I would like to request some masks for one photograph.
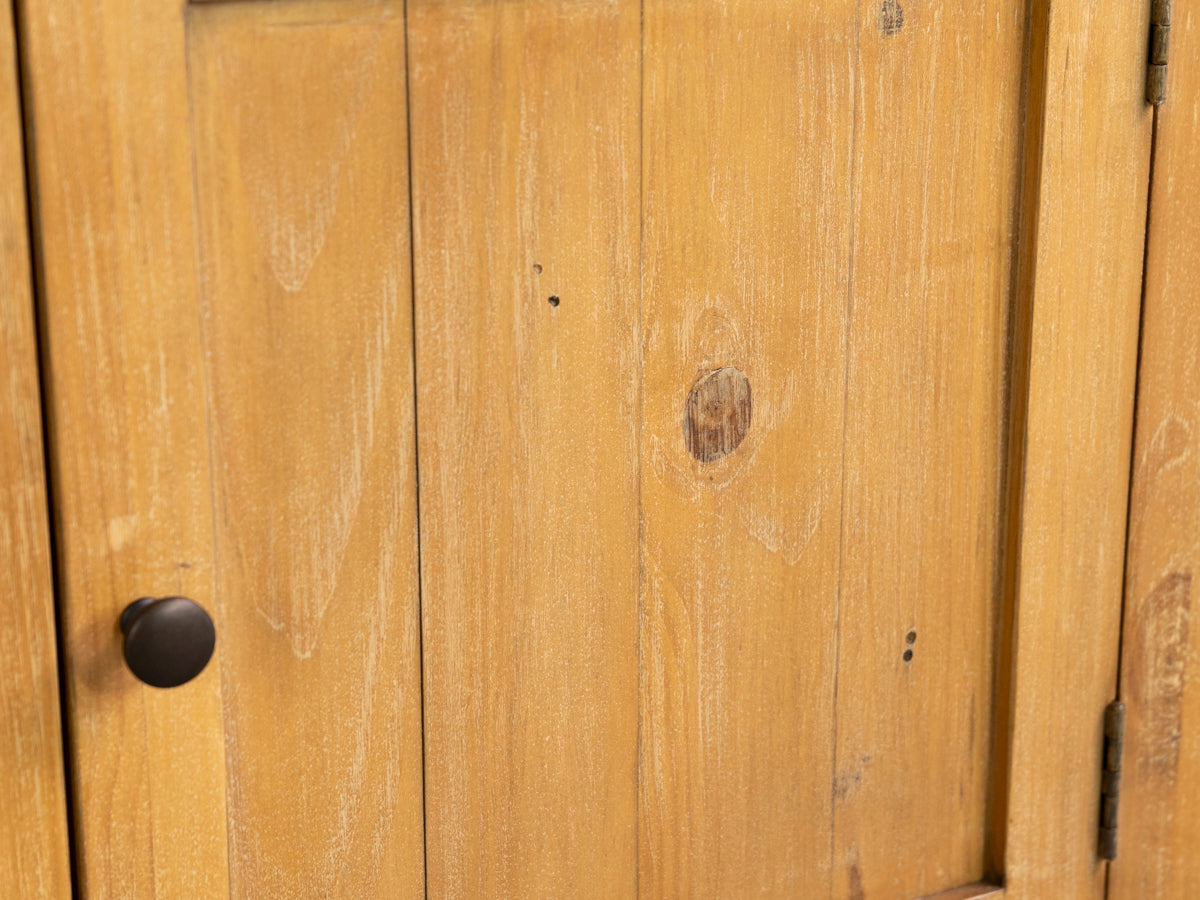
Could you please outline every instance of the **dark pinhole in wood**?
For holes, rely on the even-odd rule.
[[[560,299],[557,295],[553,295],[548,298],[549,304],[553,307],[558,307],[560,303]]]
[[[750,386],[746,375],[735,367],[724,367],[708,373],[697,381],[687,398],[683,424],[685,442],[688,452],[700,462],[710,462],[726,456],[740,445],[751,425],[752,403]]]
[[[533,270],[535,274],[539,275],[543,273],[543,268],[540,263],[533,263]]]
[[[907,662],[912,660],[913,656],[913,649],[909,649],[904,652],[903,659]]]
[[[914,644],[918,634],[914,631],[909,631],[906,636],[906,640],[909,645]]]
[[[890,36],[899,32],[904,25],[904,14],[903,9],[897,0],[884,0],[879,10],[879,27],[884,35]]]

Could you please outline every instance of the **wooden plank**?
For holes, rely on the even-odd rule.
[[[834,648],[839,534],[852,119],[853,3],[833,2],[816,9],[782,0],[687,3],[653,0],[645,4],[643,215],[644,239],[642,465],[643,534],[640,835],[640,889],[643,896],[740,896],[748,890],[775,896],[824,896],[830,893],[830,815],[833,756]],[[743,413],[721,406],[745,395],[751,404],[745,437],[724,456],[689,449],[730,448],[732,441],[693,442],[690,396],[722,382],[730,388],[707,398],[714,408],[705,428],[737,427]],[[739,371],[749,387],[736,389],[736,381],[707,374],[728,368]]]
[[[639,10],[638,2],[417,2],[409,5],[427,790],[428,885],[431,896],[635,896],[638,509],[637,505]]]
[[[866,4],[860,12],[856,84],[844,489],[837,665],[834,896],[909,897],[934,893],[984,876],[992,752],[997,601],[1007,398],[1005,391],[1021,149],[1021,102],[1026,14],[1025,0],[991,0],[985,3]]]
[[[0,883],[16,897],[68,898],[71,892],[53,595],[39,387],[23,155],[21,111],[11,3],[0,3],[0,357],[5,371],[0,379],[0,635],[5,649],[0,658],[0,807],[6,819],[0,827]]]
[[[404,21],[402,8],[362,2],[301,2],[194,9],[188,20],[189,67],[195,140],[201,292],[215,504],[216,616],[220,635],[228,777],[230,897],[282,897],[300,886],[322,897],[420,896],[423,883],[422,755]]]
[[[1200,856],[1197,852],[1196,812],[1200,791],[1200,628],[1190,622],[1200,570],[1200,259],[1200,226],[1195,205],[1200,186],[1200,75],[1194,62],[1200,55],[1200,23],[1194,14],[1177,5],[1171,28],[1171,58],[1167,102],[1158,109],[1151,193],[1126,583],[1121,692],[1127,711],[1117,859],[1110,867],[1109,897],[1117,899],[1200,896]]]
[[[1005,888],[981,882],[950,889],[922,899],[925,900],[998,900],[1006,896]]]
[[[1013,898],[1102,897],[1105,869],[1096,852],[1104,706],[1114,697],[1151,120],[1143,99],[1147,8],[1108,0],[1087,5],[1031,3],[1026,145],[1013,370],[1015,410],[1010,476],[1013,526],[1006,575],[1015,667],[1000,682],[1001,697],[1011,697],[1007,728],[998,741],[999,802],[995,811],[993,859],[1003,864],[1007,894]]]
[[[165,692],[141,686],[124,667],[117,621],[122,608],[139,596],[180,593],[211,608],[213,597],[212,523],[195,266],[192,181],[183,21],[180,4],[104,0],[83,5],[19,4],[36,156],[35,179],[49,382],[49,412],[71,735],[80,887],[84,897],[207,897],[222,894],[228,882],[224,799],[225,781],[219,666],[214,665],[189,685]]]

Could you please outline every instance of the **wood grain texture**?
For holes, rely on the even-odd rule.
[[[215,613],[221,636],[231,897],[423,897],[422,760],[404,11],[396,4],[299,2],[193,9],[188,20],[189,68],[195,143],[202,315],[215,504]]]
[[[409,17],[422,555],[429,892],[435,897],[635,896],[638,524],[637,519],[639,4],[635,2],[413,0]],[[673,422],[674,440],[681,443],[681,406]]]
[[[1007,393],[1005,389],[1021,145],[1021,101],[1026,9],[1024,0],[994,0],[984,3],[864,4],[860,12],[855,80],[855,125],[844,486],[837,665],[834,896],[913,897],[951,888],[984,876],[994,710],[994,678]]]
[[[0,378],[0,642],[0,811],[0,885],[13,896],[24,898],[68,898],[71,893],[54,610],[38,372],[24,170],[21,114],[11,3],[0,3],[0,357],[4,370]]]
[[[49,388],[49,411],[71,734],[80,887],[84,897],[223,897],[228,883],[224,796],[225,782],[219,666],[212,665],[190,684],[165,692],[141,686],[124,667],[117,623],[121,610],[136,597],[172,593],[187,595],[213,609],[212,526],[192,207],[192,175],[182,5],[114,0],[83,4],[22,3],[20,16],[36,153],[35,180]]]
[[[1151,119],[1143,98],[1147,8],[1115,2],[1078,5],[1037,2],[1031,4],[1026,146],[1013,373],[1016,408],[1012,482],[1014,508],[1009,580],[1015,660],[1011,689],[1002,681],[1002,695],[1012,697],[1008,717],[1012,755],[996,762],[1008,783],[995,831],[994,859],[1003,860],[1007,897],[1033,900],[1048,897],[1097,898],[1104,893],[1104,868],[1096,853],[1104,707],[1115,694],[1116,668]]]
[[[950,889],[921,899],[922,900],[999,900],[1007,895],[1003,887],[982,883],[976,883]]]
[[[1121,692],[1127,711],[1117,859],[1110,867],[1110,897],[1119,900],[1200,896],[1200,856],[1197,852],[1197,810],[1200,806],[1200,628],[1190,617],[1200,606],[1196,593],[1200,588],[1200,258],[1200,223],[1195,202],[1200,190],[1200,76],[1195,63],[1200,54],[1200,21],[1194,7],[1176,4],[1171,27],[1171,57],[1167,101],[1158,109],[1151,194],[1126,582]]]
[[[830,896],[832,736],[845,344],[844,314],[848,277],[854,4],[835,2],[812,8],[780,0],[684,3],[651,0],[645,4],[643,204],[642,601],[641,759],[639,801],[640,888],[642,896]],[[746,436],[730,454],[707,462],[692,458],[681,429],[690,391],[700,376],[728,365],[745,372],[754,409]]]

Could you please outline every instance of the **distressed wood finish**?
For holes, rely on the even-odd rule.
[[[399,8],[365,3],[279,4],[195,9],[114,1],[54,10],[30,4],[24,16],[35,126],[54,446],[82,888],[85,897],[254,897],[309,890],[328,896],[422,894],[418,629],[403,17]],[[219,656],[196,681],[168,692],[141,687],[123,667],[116,622],[123,605],[140,595],[183,592],[215,612]]]
[[[0,642],[0,809],[5,813],[0,828],[0,885],[19,898],[68,898],[71,892],[53,595],[38,374],[23,157],[21,114],[11,4],[0,2],[0,359],[5,370],[0,378]]]
[[[168,692],[142,687],[124,667],[117,623],[121,610],[136,597],[179,592],[213,608],[212,531],[192,208],[192,175],[182,9],[178,4],[102,0],[84,4],[22,3],[20,17],[33,125],[50,435],[66,669],[80,888],[86,897],[210,897],[222,894],[228,882],[224,802],[225,782],[219,665],[211,665],[196,681]]]
[[[1009,700],[996,763],[1002,801],[995,811],[993,857],[1003,863],[1007,897],[1024,900],[1052,897],[1099,898],[1104,894],[1105,870],[1096,853],[1104,708],[1115,692],[1131,428],[1150,141],[1151,116],[1143,98],[1147,7],[1108,0],[1085,6],[1037,1],[1031,7],[1025,162],[1013,373],[1015,420],[1010,476],[1011,523],[1007,611],[1016,661],[1000,681],[1000,698]]]
[[[1127,713],[1117,859],[1110,867],[1110,897],[1114,900],[1200,896],[1200,854],[1197,850],[1197,808],[1200,803],[1200,627],[1190,622],[1200,584],[1200,258],[1200,221],[1196,214],[1196,198],[1200,192],[1200,72],[1194,62],[1200,57],[1200,24],[1195,13],[1177,2],[1171,30],[1172,54],[1166,103],[1158,109],[1150,212],[1126,584],[1121,690]]]
[[[548,0],[502,3],[412,1],[409,16],[422,554],[429,891],[432,896],[634,897],[637,706],[637,519],[639,3],[570,3]]]
[[[844,490],[837,662],[834,897],[914,897],[953,887],[984,876],[995,706],[994,681],[1007,395],[1005,388],[1020,164],[1026,7],[1024,0],[865,4],[860,12],[856,69],[851,269],[844,458]]]
[[[403,14],[397,5],[303,2],[291,4],[217,6],[194,10],[188,20],[189,65],[196,162],[203,331],[215,507],[215,609],[221,644],[232,897],[281,897],[298,890],[320,897],[414,897],[423,895],[423,820],[406,95]]]
[[[686,3],[650,0],[645,5],[643,216],[644,238],[642,466],[643,530],[640,833],[640,884],[642,896],[739,896],[750,890],[773,896],[828,896],[830,889],[830,786],[833,758],[834,654],[848,265],[854,4],[826,3],[818,10],[782,0]],[[733,452],[707,462],[692,457],[682,427],[693,385],[708,372],[729,366],[745,372],[752,404],[749,429]]]

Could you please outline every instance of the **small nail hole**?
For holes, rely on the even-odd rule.
[[[556,295],[551,295],[548,300],[549,304],[553,307],[558,307],[560,303],[560,298]]]
[[[910,648],[903,653],[903,658],[906,662],[911,660],[913,657],[913,652]]]
[[[906,640],[909,645],[914,644],[918,634],[914,631],[909,631],[906,636]]]

